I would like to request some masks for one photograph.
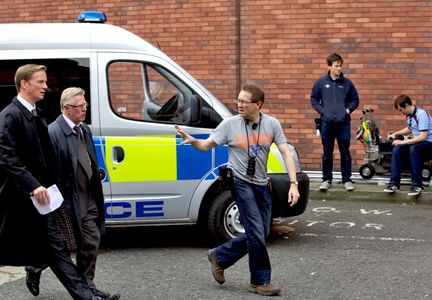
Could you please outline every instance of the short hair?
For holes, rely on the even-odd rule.
[[[16,89],[19,94],[20,90],[20,84],[21,80],[29,81],[33,74],[39,71],[45,71],[46,73],[47,69],[46,66],[42,65],[30,64],[25,64],[27,65],[20,66],[17,70],[14,78]]]
[[[327,64],[328,66],[332,66],[334,62],[339,61],[341,61],[341,64],[343,64],[343,59],[340,55],[336,53],[333,53],[329,55],[326,60],[327,60]]]
[[[242,86],[241,90],[251,93],[251,101],[254,102],[262,101],[263,104],[264,102],[265,96],[263,91],[257,86],[252,84],[246,84]]]
[[[71,87],[64,89],[61,95],[60,100],[61,111],[63,112],[65,104],[69,104],[73,97],[77,96],[78,95],[84,96],[86,94],[85,93],[84,89],[77,87]]]
[[[401,95],[397,97],[394,102],[394,108],[396,109],[400,108],[398,107],[405,108],[407,106],[412,106],[412,101],[409,96],[405,95]]]

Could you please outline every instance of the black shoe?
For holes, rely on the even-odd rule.
[[[389,184],[383,191],[387,193],[392,194],[399,190],[399,189],[396,185],[392,184]]]
[[[39,289],[40,279],[42,271],[42,269],[31,266],[27,266],[25,267],[26,275],[26,285],[31,294],[35,296],[38,296],[40,291]]]
[[[108,300],[116,300],[120,299],[121,295],[116,293],[117,294],[111,295],[113,296],[108,297]]]
[[[96,288],[92,289],[92,290],[95,296],[99,296],[103,298],[104,298],[104,297],[108,299],[110,296],[111,295],[107,292],[102,291]]]
[[[421,188],[423,187],[413,186],[410,190],[407,195],[410,196],[416,196],[421,194],[423,189]]]
[[[91,299],[92,300],[116,300],[120,299],[121,295],[116,293],[116,294],[106,297],[98,295],[94,295]]]

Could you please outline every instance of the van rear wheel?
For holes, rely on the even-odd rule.
[[[217,195],[211,205],[209,210],[208,221],[208,231],[212,236],[215,241],[219,243],[223,243],[245,232],[240,220],[240,214],[237,206],[231,195],[231,191],[224,191]]]

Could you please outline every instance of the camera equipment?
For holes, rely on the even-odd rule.
[[[322,119],[320,118],[315,118],[314,120],[316,131],[316,136],[320,136],[320,132],[322,127]]]
[[[261,123],[262,114],[260,113],[259,119],[259,123],[253,123],[252,127],[252,131],[258,128],[258,136],[255,145],[250,145],[249,140],[249,135],[247,125],[249,124],[249,120],[245,120],[245,128],[247,140],[247,146],[248,156],[249,158],[247,166],[246,173],[249,176],[253,176],[255,175],[256,163],[256,156],[258,153],[260,147],[259,142],[260,135]],[[251,150],[253,151],[251,154]]]
[[[253,123],[252,125],[252,129],[255,130],[257,127],[258,129],[259,124],[257,123]],[[246,119],[246,125],[250,124],[249,123],[249,120]]]
[[[219,172],[219,177],[218,177],[220,185],[220,188],[224,190],[228,189],[232,189],[231,188],[233,184],[233,178],[234,176],[232,171],[231,168],[228,167],[224,165],[225,166],[221,166],[218,168]]]
[[[250,157],[248,161],[247,169],[246,173],[248,174],[246,175],[253,176],[255,173],[255,168],[256,162],[255,157]]]

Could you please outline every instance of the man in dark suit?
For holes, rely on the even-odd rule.
[[[57,159],[58,175],[57,184],[64,198],[64,206],[74,225],[75,238],[77,242],[77,248],[76,261],[79,271],[83,273],[92,289],[98,294],[106,294],[96,289],[93,282],[97,257],[101,236],[104,232],[105,219],[104,214],[104,200],[102,187],[97,165],[96,154],[90,129],[84,122],[88,105],[85,98],[85,92],[82,88],[72,87],[64,90],[61,96],[60,103],[62,114],[49,127],[49,132]]]
[[[95,295],[85,279],[71,260],[64,241],[60,233],[56,219],[53,212],[40,216],[29,197],[33,195],[37,202],[42,205],[49,204],[50,198],[47,189],[51,184],[55,183],[56,175],[53,166],[54,153],[45,121],[35,104],[44,98],[47,87],[46,66],[29,64],[19,67],[15,75],[15,82],[18,94],[12,101],[0,114],[0,261],[0,265],[11,265],[16,266],[42,264],[47,264],[74,299],[84,300],[93,299],[116,299],[120,297],[110,298]]]

